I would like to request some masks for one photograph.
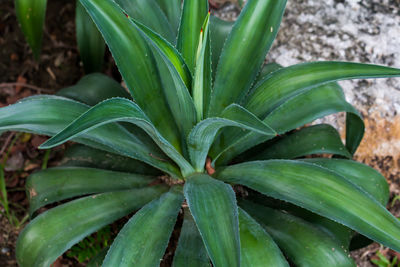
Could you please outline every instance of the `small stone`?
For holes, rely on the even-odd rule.
[[[2,248],[1,249],[1,254],[9,254],[10,253],[10,249],[6,247]]]

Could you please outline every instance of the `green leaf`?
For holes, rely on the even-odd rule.
[[[168,55],[163,52],[164,49],[160,48],[155,41],[150,38],[142,31],[136,25],[134,21],[132,21],[137,29],[155,50],[154,56],[159,68],[160,76],[164,87],[163,91],[173,116],[181,133],[182,141],[182,147],[186,148],[185,138],[196,122],[196,110],[191,96],[188,89],[185,85],[183,80],[173,63],[174,59],[169,58],[173,55]],[[181,153],[185,154],[184,149]]]
[[[344,95],[340,86],[334,83],[325,85],[302,93],[290,99],[270,113],[264,120],[272,128],[278,132],[278,134],[282,134],[322,117],[335,113],[344,111],[351,115],[351,121],[347,123],[347,128],[352,128],[352,132],[357,133],[357,138],[352,137],[354,142],[350,146],[357,147],[361,140],[364,130],[364,125],[362,119],[357,111],[345,99]],[[236,156],[252,147],[268,140],[268,138],[255,133],[236,133],[224,136],[225,146],[214,148],[211,153],[216,165],[220,165],[225,164]]]
[[[313,62],[295,65],[281,69],[269,75],[257,85],[252,94],[247,101],[246,108],[253,112],[258,116],[265,116],[278,106],[293,96],[310,89],[326,83],[347,79],[378,78],[400,76],[400,69],[386,67],[374,65],[354,63],[344,62]]]
[[[400,221],[392,215],[377,201],[358,187],[339,175],[317,165],[299,161],[271,160],[245,163],[224,168],[215,176],[227,182],[242,184],[271,197],[287,201],[345,225],[372,239],[400,252]]]
[[[225,43],[226,39],[231,31],[234,24],[234,22],[230,21],[225,21],[215,16],[211,15],[210,18],[210,36],[211,42],[212,68],[212,72],[213,80],[215,79],[215,75],[217,68],[218,63],[221,53],[223,47]]]
[[[180,0],[167,0],[169,1],[163,0],[156,0],[156,1],[167,17],[168,20],[175,34],[176,35],[177,35],[179,28],[180,21],[182,9],[182,1]]]
[[[232,103],[239,102],[247,93],[256,77],[278,31],[286,4],[286,0],[277,1],[275,0],[249,0],[242,11],[225,43],[218,65],[215,79],[214,88],[211,99],[209,116],[216,116],[226,107]]]
[[[264,266],[272,266],[277,267],[281,266],[290,267],[282,253],[269,234],[252,218],[243,210],[239,208],[239,225],[240,231],[241,253],[241,266],[255,267]]]
[[[271,198],[257,192],[249,191],[249,196],[245,199],[250,201],[270,208],[282,210],[294,216],[302,219],[310,223],[315,227],[316,227],[340,244],[343,249],[348,249],[349,247],[350,241],[353,235],[354,231],[343,225],[305,209],[287,202]]]
[[[167,247],[169,239],[174,227],[179,210],[183,201],[183,195],[180,188],[172,188],[169,192],[164,194],[159,198],[154,200],[146,205],[129,220],[121,230],[111,246],[103,263],[102,267],[113,267],[117,266],[121,267],[136,266],[159,266],[160,262]]]
[[[207,114],[208,105],[210,100],[211,91],[212,87],[211,82],[211,52],[210,48],[209,27],[209,19],[210,15],[208,14],[204,22],[200,35],[197,53],[196,58],[196,65],[195,69],[192,89],[192,93],[193,99],[197,112],[197,121],[201,121],[203,118],[203,114]]]
[[[146,175],[152,175],[156,176],[161,174],[161,172],[153,167],[142,162],[131,158],[125,157],[120,155],[78,144],[74,144],[66,149],[63,157],[60,163],[63,167],[73,166],[74,167],[82,167],[95,168],[116,171],[123,172],[127,172]]]
[[[292,159],[313,154],[331,154],[343,156],[348,158],[352,157],[342,142],[339,134],[335,128],[326,124],[320,124],[304,128],[275,141],[263,147],[263,151],[253,156],[250,160],[282,159]]]
[[[132,189],[147,186],[156,180],[156,178],[142,175],[89,168],[71,167],[59,167],[57,168],[52,168],[37,172],[29,176],[26,185],[26,189],[30,204],[29,211],[31,215],[38,209],[43,206],[62,200],[78,196],[96,193],[100,193],[124,190]]]
[[[389,187],[387,182],[384,176],[374,169],[368,166],[355,161],[342,159],[314,158],[312,159],[303,159],[302,161],[315,164],[328,169],[342,176],[352,183],[359,187],[369,194],[373,197],[384,206],[386,206],[389,200]]]
[[[210,256],[213,266],[218,267],[225,266],[229,267],[240,266],[240,245],[239,236],[238,213],[236,203],[235,194],[233,190],[230,186],[212,178],[204,174],[196,174],[187,178],[184,189],[185,196],[189,207],[201,235],[209,256]]]
[[[114,122],[125,121],[136,125],[146,131],[164,152],[180,166],[183,176],[193,172],[193,168],[191,166],[175,148],[163,137],[137,104],[127,99],[121,98],[112,98],[98,104],[90,109],[75,120],[61,132],[50,139],[39,147],[43,149],[50,148],[61,144],[77,136],[81,135],[102,125]]]
[[[130,98],[130,96],[123,87],[119,85],[116,81],[103,74],[99,73],[93,73],[82,77],[76,85],[59,90],[56,95],[63,96],[92,106],[96,104],[109,98],[115,97],[119,97]],[[86,12],[85,10],[82,11]]]
[[[208,7],[208,1],[204,0],[184,0],[182,14],[178,36],[177,45],[178,50],[180,51],[188,66],[193,74],[196,65],[197,51],[199,40],[200,32],[209,10]]]
[[[105,43],[100,33],[96,27],[92,20],[84,8],[78,0],[76,2],[76,17],[75,21],[76,25],[76,35],[80,56],[84,66],[85,73],[97,72],[102,70],[103,63],[104,59],[105,47],[106,49]]]
[[[150,48],[140,32],[134,26],[133,22],[125,15],[123,10],[112,0],[80,0],[92,18],[102,34],[116,62],[117,66],[131,93],[136,102],[145,112],[155,126],[168,141],[179,150],[181,146],[180,136],[167,102],[163,96],[162,85],[158,71],[157,65]],[[141,4],[146,4],[146,1],[141,1]]]
[[[10,130],[28,132],[52,136],[57,134],[78,117],[89,109],[87,105],[65,98],[54,96],[41,95],[27,98],[15,104],[0,109],[0,130]],[[173,176],[180,177],[179,171],[173,163],[168,161],[166,156],[148,148],[139,138],[122,127],[116,124],[104,125],[88,132],[73,140],[92,147],[132,158],[137,159],[166,172]]]
[[[210,267],[210,261],[202,239],[196,225],[194,220],[188,208],[184,208],[184,219],[177,247],[174,255],[173,262],[173,267]]]
[[[232,126],[250,130],[269,136],[275,136],[276,132],[266,124],[264,123],[255,116],[237,104],[232,104],[224,110],[219,118],[210,118],[202,121],[196,125],[190,133],[188,139],[189,154],[193,165],[196,171],[201,172],[204,170],[204,166],[209,149],[213,142],[215,137],[220,129],[224,127]]]
[[[176,38],[176,34],[174,34],[174,31],[167,19],[167,18],[163,11],[155,0],[116,0],[115,3],[119,4],[126,14],[142,23],[165,38],[171,43],[175,43]]]
[[[190,71],[181,55],[174,46],[173,46],[161,36],[153,31],[149,28],[137,21],[133,20],[133,21],[140,30],[144,32],[146,38],[151,42],[152,42],[157,49],[164,54],[173,65],[176,70],[179,74],[182,80],[185,84],[187,88],[191,88],[192,76]]]
[[[33,52],[35,59],[38,60],[41,49],[43,32],[45,17],[47,2],[47,0],[15,0],[15,9],[16,15],[22,31],[25,37]]]
[[[348,251],[344,249],[337,243],[323,232],[309,223],[294,216],[253,203],[246,201],[240,204],[246,211],[263,225],[265,229],[272,237],[292,262],[297,266],[313,266],[317,267],[324,266],[330,267],[343,266],[355,266],[354,262],[351,258]]]
[[[139,189],[108,193],[85,197],[54,208],[42,214],[29,223],[20,234],[17,243],[17,259],[19,266],[24,267],[40,266],[47,267],[56,260],[59,256],[73,245],[77,243],[85,237],[118,219],[137,209],[167,190],[164,186],[155,186],[144,189]]]
[[[86,267],[101,267],[104,259],[106,255],[109,248],[110,247],[107,247],[103,249],[95,256],[89,261]]]

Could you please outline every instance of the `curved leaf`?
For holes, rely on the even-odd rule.
[[[211,91],[212,87],[211,82],[211,52],[210,48],[209,27],[209,19],[210,15],[208,14],[205,20],[201,30],[199,42],[197,51],[196,56],[196,67],[195,67],[192,91],[193,100],[197,111],[197,121],[201,121],[204,117],[203,114],[207,114],[207,111],[210,99]]]
[[[157,65],[150,48],[140,32],[134,26],[133,22],[125,15],[123,10],[112,0],[81,0],[82,4],[90,15],[101,32],[129,89],[136,102],[140,106],[155,125],[155,126],[168,141],[179,150],[181,146],[180,136],[167,103],[163,96],[162,85],[158,71]],[[142,4],[146,5],[147,1],[140,1]]]
[[[317,165],[299,161],[271,160],[245,163],[224,168],[215,175],[224,181],[242,184],[271,197],[287,201],[343,224],[376,241],[395,250],[400,251],[400,221],[392,215],[377,201],[368,194],[341,176]]]
[[[89,109],[87,105],[68,99],[62,97],[41,95],[27,98],[15,104],[0,109],[0,130],[8,130],[21,131],[52,136],[57,134],[78,117]],[[130,133],[122,127],[116,124],[104,125],[88,132],[73,140],[92,147],[143,161],[148,164],[164,171],[175,177],[180,176],[179,171],[173,163],[168,161],[166,156],[150,149],[134,135]]]
[[[180,51],[188,66],[193,74],[196,66],[197,50],[199,42],[199,38],[202,27],[208,13],[208,1],[204,0],[184,0],[183,3],[182,15],[180,25],[178,36],[177,45],[178,50]]]
[[[241,253],[241,266],[251,267],[270,266],[278,267],[280,266],[289,267],[289,265],[282,253],[269,234],[252,218],[243,210],[239,208],[239,225],[240,231]]]
[[[242,11],[225,43],[218,65],[210,105],[209,116],[216,116],[226,107],[232,103],[239,102],[247,93],[256,77],[278,31],[286,4],[286,0],[249,0]],[[237,64],[241,62],[246,64]]]
[[[159,266],[160,262],[167,247],[169,239],[174,227],[179,210],[183,201],[183,193],[177,188],[172,188],[170,191],[164,194],[159,198],[154,200],[146,205],[129,220],[121,230],[111,246],[103,263],[102,267],[113,267],[117,266],[121,267],[140,266]]]
[[[385,178],[379,172],[372,168],[368,166],[355,161],[342,159],[312,158],[314,159],[303,159],[302,161],[315,164],[328,169],[342,176],[368,193],[384,206],[386,206],[389,200],[390,193],[388,184]]]
[[[238,213],[236,203],[235,194],[230,186],[212,178],[204,174],[196,174],[187,178],[184,188],[184,192],[188,205],[201,235],[208,253],[214,266],[217,267],[225,266],[230,267],[240,266],[240,250]]]
[[[295,65],[281,69],[269,75],[257,85],[252,94],[249,98],[245,107],[259,116],[265,117],[266,115],[289,98],[311,88],[327,83],[347,79],[378,78],[400,76],[400,69],[386,67],[374,65],[354,63],[344,62],[312,62]]]
[[[181,134],[182,140],[183,154],[185,147],[185,138],[196,122],[196,110],[190,93],[178,71],[175,67],[173,62],[175,61],[171,56],[164,53],[165,49],[158,46],[156,41],[154,41],[150,38],[132,21],[134,25],[137,29],[155,50],[154,56],[159,68],[160,76],[164,87],[163,91],[173,116]]]
[[[16,15],[22,31],[25,37],[33,52],[34,58],[38,61],[41,48],[46,9],[47,4],[47,0],[15,0],[15,7]]]
[[[324,266],[330,267],[343,266],[355,266],[354,262],[351,258],[348,251],[344,249],[332,239],[320,230],[309,223],[291,215],[265,207],[247,201],[240,204],[246,211],[263,225],[265,229],[273,238],[293,263],[297,266],[313,266],[317,267]]]
[[[223,20],[215,16],[211,15],[210,18],[210,37],[212,61],[212,75],[214,80],[217,67],[219,59],[220,58],[222,49],[228,36],[232,29],[234,22],[228,21]]]
[[[26,189],[30,204],[29,211],[31,216],[38,208],[62,200],[78,196],[96,193],[100,193],[125,190],[143,187],[148,185],[156,180],[156,177],[145,176],[136,174],[119,172],[96,169],[75,167],[60,167],[56,168],[52,168],[40,171],[30,175],[26,183]]]
[[[286,136],[264,147],[262,152],[253,156],[250,160],[282,159],[291,159],[313,154],[331,154],[343,156],[348,158],[352,157],[342,142],[339,134],[335,128],[326,124],[321,124],[307,127]]]
[[[351,119],[347,124],[347,128],[352,128],[352,133],[357,133],[357,136],[351,137],[354,143],[350,146],[357,147],[361,140],[364,130],[364,125],[361,117],[355,108],[345,101],[344,95],[340,86],[336,84],[329,84],[307,91],[292,98],[277,108],[266,117],[264,121],[280,134],[284,133],[311,122],[318,118],[326,116],[330,114],[344,111],[348,113],[348,118],[352,113]],[[217,147],[212,150],[212,155],[216,165],[225,164],[236,156],[254,146],[263,142],[267,141],[267,138],[254,133],[235,133],[229,135],[225,135],[225,147]]]
[[[106,48],[105,43],[100,33],[82,5],[80,4],[79,0],[76,0],[76,17],[75,21],[76,25],[76,35],[80,56],[84,66],[85,72],[88,73],[101,71],[103,65],[105,49]]]
[[[163,151],[180,166],[183,176],[193,172],[193,168],[191,166],[175,148],[166,140],[162,136],[140,108],[137,104],[127,99],[119,98],[112,98],[98,104],[90,109],[74,121],[62,131],[44,143],[39,147],[44,149],[53,147],[63,143],[75,137],[83,134],[102,125],[114,122],[123,121],[132,123],[138,126],[147,132]]]
[[[101,194],[82,198],[54,208],[42,214],[29,223],[20,234],[17,243],[17,259],[19,266],[24,267],[40,266],[47,267],[61,255],[65,251],[85,237],[114,221],[132,212],[161,194],[167,190],[162,186],[154,186],[154,187]]]
[[[221,128],[231,126],[238,127],[250,130],[269,136],[276,136],[276,132],[267,125],[261,121],[254,115],[243,108],[236,104],[232,104],[224,110],[219,118],[210,118],[202,121],[195,126],[190,133],[188,139],[189,153],[193,165],[196,171],[201,172],[203,171],[208,151],[216,135]]]
[[[56,95],[63,96],[92,106],[96,104],[109,98],[115,97],[119,97],[130,98],[130,96],[123,87],[119,85],[116,81],[103,74],[99,73],[93,73],[82,77],[76,85],[59,90]],[[85,10],[82,11],[86,12]]]
[[[184,208],[184,219],[177,247],[174,255],[172,267],[176,267],[210,267],[210,261],[202,239],[196,225],[194,220],[188,208]]]
[[[173,65],[176,70],[180,75],[187,88],[191,87],[192,76],[189,69],[186,64],[180,53],[171,44],[158,34],[153,31],[149,28],[137,21],[133,21],[144,33],[150,42],[153,42],[155,47],[161,51],[168,59]]]
[[[178,32],[181,16],[182,5],[182,1],[180,0],[167,0],[169,1],[161,0],[156,0],[160,7],[163,11],[171,25],[172,28],[176,36]]]
[[[174,31],[167,19],[167,18],[163,11],[155,0],[116,0],[115,2],[119,4],[126,14],[142,23],[165,38],[171,43],[175,43],[176,38],[176,34],[174,34]]]
[[[120,156],[120,155],[78,144],[74,144],[66,149],[63,157],[60,163],[63,167],[80,167],[95,168],[116,171],[133,173],[147,175],[152,175],[156,176],[161,174],[161,172],[153,167],[142,162],[132,159],[132,158]]]
[[[342,224],[333,221],[327,218],[300,207],[284,201],[278,200],[256,192],[249,191],[249,196],[245,199],[250,201],[273,209],[282,210],[294,216],[302,219],[310,223],[322,231],[337,242],[344,250],[349,248],[350,241],[354,233],[355,232]]]

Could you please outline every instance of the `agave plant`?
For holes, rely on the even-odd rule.
[[[114,96],[124,94],[117,84],[104,85],[100,78],[84,82],[91,85],[91,95],[74,87],[63,91],[62,96],[39,95],[22,100],[16,104],[0,109],[0,130],[17,130],[53,136],[40,147],[50,148],[71,140],[81,144],[67,151],[62,166],[34,173],[27,182],[32,220],[21,233],[17,245],[17,260],[21,266],[47,266],[80,240],[118,219],[137,211],[123,227],[109,248],[100,253],[90,264],[106,266],[158,266],[165,252],[179,213],[183,212],[183,222],[173,260],[173,266],[280,266],[354,266],[348,251],[371,239],[400,252],[400,222],[385,209],[390,194],[384,177],[369,167],[353,161],[352,157],[363,137],[364,125],[359,113],[346,100],[337,80],[400,76],[400,70],[381,66],[343,62],[315,62],[283,67],[273,63],[264,65],[264,59],[277,33],[286,4],[285,0],[249,0],[234,25],[209,15],[207,1],[175,0],[80,0],[107,43],[132,97],[115,97],[104,100],[104,91],[111,90]],[[324,124],[298,128],[319,118],[337,112],[347,112],[346,143],[342,142],[336,129]],[[63,200],[62,204],[37,215],[39,208]],[[331,158],[305,156],[332,153]]]

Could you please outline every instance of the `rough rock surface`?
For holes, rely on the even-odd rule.
[[[320,60],[335,60],[379,64],[400,68],[400,0],[288,0],[288,6],[277,39],[268,56],[266,61],[274,61],[284,66],[288,66],[296,63]],[[356,106],[364,117],[366,126],[365,136],[356,154],[356,158],[380,170],[388,180],[391,186],[392,197],[400,193],[400,77],[390,79],[362,80],[346,81],[340,82],[345,92],[347,100]],[[373,245],[353,255],[357,260],[359,266],[373,266],[367,259],[371,257],[379,246]],[[344,114],[337,114],[318,121],[327,122],[337,127],[344,137]],[[238,13],[237,8],[229,4],[220,10],[221,17],[230,20],[234,20]],[[400,205],[396,204],[391,210],[395,215],[400,216]]]

